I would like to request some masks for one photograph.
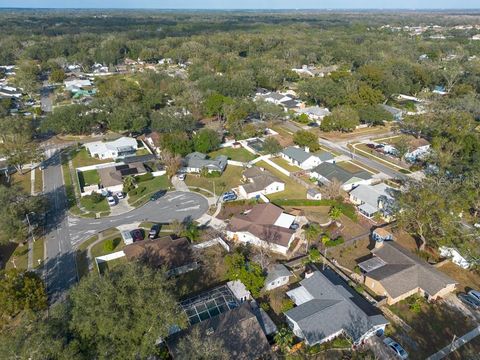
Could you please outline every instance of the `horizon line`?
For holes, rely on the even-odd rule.
[[[407,11],[418,11],[422,10],[435,11],[457,11],[461,10],[470,11],[480,11],[480,7],[464,8],[447,7],[439,8],[413,8],[409,7],[403,8],[380,8],[376,7],[368,8],[370,7],[354,8],[333,8],[329,7],[321,8],[307,8],[309,7],[301,8],[213,8],[167,8],[145,7],[104,7],[106,8],[98,7],[27,7],[17,6],[13,7],[9,6],[0,6],[0,10],[19,10],[17,9],[26,10],[150,10],[173,11],[306,11],[310,10],[319,11],[355,11],[364,10],[387,11],[396,11],[400,10]]]

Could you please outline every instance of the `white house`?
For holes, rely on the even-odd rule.
[[[220,155],[213,159],[209,159],[206,154],[203,154],[198,152],[194,152],[185,156],[183,171],[190,173],[199,173],[203,170],[210,172],[218,172],[223,173],[226,167],[228,162],[228,158],[224,155]]]
[[[441,256],[447,258],[451,258],[451,261],[455,264],[459,266],[464,269],[468,269],[471,265],[471,263],[460,254],[457,249],[450,247],[442,246],[439,248],[440,254]]]
[[[65,89],[72,92],[76,92],[85,87],[88,87],[92,85],[91,81],[87,79],[74,79],[72,80],[65,80],[64,83]]]
[[[239,193],[243,198],[250,199],[258,197],[262,195],[266,195],[275,193],[280,192],[285,190],[285,183],[276,177],[266,170],[262,168],[256,167],[252,167],[245,170],[243,177],[246,183],[239,186]]]
[[[393,188],[383,183],[381,183],[374,185],[360,185],[358,186],[350,192],[350,201],[356,205],[359,212],[367,218],[371,218],[379,212],[385,218],[389,219],[392,215],[393,212],[392,207],[394,199],[393,200],[392,194]]]
[[[268,268],[267,275],[265,282],[265,290],[269,291],[274,289],[288,284],[290,276],[292,275],[290,271],[282,264],[274,264]]]
[[[284,213],[281,208],[270,203],[256,204],[252,209],[245,213],[234,216],[230,221],[227,227],[227,236],[230,240],[260,247],[267,249],[271,251],[286,255],[295,237],[295,231],[290,228],[294,222],[295,216]]]
[[[409,152],[405,154],[405,159],[410,162],[414,162],[425,157],[430,151],[430,143],[426,140],[422,138],[418,139],[416,139],[410,142],[410,150]]]
[[[138,147],[136,139],[128,137],[122,137],[116,140],[107,142],[98,141],[89,143],[87,143],[84,145],[92,157],[96,157],[100,159],[114,159],[135,155]]]
[[[298,109],[294,111],[299,115],[305,114],[306,115],[313,121],[314,121],[320,124],[324,117],[329,115],[331,114],[328,108],[322,108],[318,106],[313,106],[309,107],[306,107],[302,109]]]
[[[311,169],[317,166],[322,162],[319,157],[314,154],[309,152],[308,148],[305,150],[295,146],[291,146],[282,150],[280,154],[282,158],[289,162],[291,164],[299,167],[305,170]]]
[[[14,87],[8,86],[0,86],[0,96],[3,96],[11,98],[21,98],[22,96],[22,91]]]

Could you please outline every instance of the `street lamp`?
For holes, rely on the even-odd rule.
[[[29,234],[31,234],[33,241],[34,242],[36,241],[34,235],[34,231],[33,233],[31,225],[28,214],[35,214],[32,212],[26,214],[26,219],[28,224],[29,230]]]

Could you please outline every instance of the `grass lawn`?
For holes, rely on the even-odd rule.
[[[140,203],[137,204],[138,201],[143,198],[144,200],[148,201],[148,197],[155,192],[168,189],[172,186],[166,174],[161,176],[155,177],[151,180],[140,182],[135,190],[137,191],[131,191],[128,195],[128,203],[131,205],[135,204],[136,205],[140,205]]]
[[[349,161],[344,161],[336,163],[338,166],[352,173],[361,172],[359,171],[364,171],[364,170],[353,163]]]
[[[102,274],[106,271],[107,271],[111,270],[117,266],[122,265],[127,263],[127,259],[124,257],[116,259],[107,262],[103,262],[98,264],[98,271]]]
[[[410,358],[415,359],[423,359],[436,352],[449,344],[452,340],[454,335],[461,336],[474,328],[475,326],[470,319],[466,317],[459,311],[441,303],[432,304],[428,304],[424,299],[419,297],[418,303],[420,307],[416,311],[412,309],[408,302],[415,298],[409,298],[389,307],[389,309],[411,326],[413,330],[406,335],[416,343],[402,342],[402,344],[410,354]],[[399,334],[398,335],[393,334],[393,338],[400,338],[405,335]],[[402,330],[396,329],[400,333]]]
[[[31,175],[30,171],[26,172],[22,175],[18,171],[11,175],[11,180],[10,180],[12,185],[19,185],[23,190],[29,194],[31,193]]]
[[[96,244],[91,248],[91,252],[92,258],[105,255],[119,251],[125,246],[120,235],[116,235],[105,239]],[[111,250],[105,249],[105,245],[106,243],[111,241],[112,239],[115,246],[113,250]]]
[[[280,172],[263,161],[261,161],[255,164],[266,169],[279,178],[285,182],[285,190],[281,192],[275,193],[267,196],[270,200],[283,199],[306,199],[306,193],[307,189],[289,177]]]
[[[299,206],[285,206],[284,208],[287,213],[294,209],[298,209],[302,211],[307,219],[311,222],[321,224],[325,224],[329,222],[330,218],[328,214],[331,206],[303,206],[305,207]]]
[[[110,208],[108,204],[106,199],[104,198],[99,202],[94,202],[89,196],[85,196],[80,199],[80,204],[87,210],[91,212],[97,213],[98,212],[105,212],[110,211]]]
[[[76,261],[78,273],[80,278],[87,275],[88,273],[88,267],[87,250],[88,246],[94,242],[98,239],[98,235],[94,235],[79,245],[76,251]]]
[[[362,143],[363,144],[355,144],[355,151],[353,148],[353,145],[349,144],[349,148],[353,149],[355,153],[358,149],[358,154],[372,159],[373,160],[381,163],[389,167],[394,170],[399,171],[405,171],[406,173],[410,173],[407,166],[403,163],[400,162],[396,159],[385,155],[368,147],[367,145]],[[398,166],[391,165],[393,164]]]
[[[136,152],[136,156],[139,156],[148,155],[151,153],[145,148],[139,148]]]
[[[38,167],[36,168],[35,169],[35,178],[34,187],[35,193],[39,193],[43,191],[43,173]]]
[[[242,167],[227,165],[227,167],[223,174],[219,177],[211,177],[209,178],[194,174],[187,174],[185,181],[187,186],[197,188],[195,187],[203,188],[212,192],[213,194],[214,187],[213,183],[215,183],[215,190],[216,196],[226,191],[236,187],[240,185],[243,171]]]
[[[71,151],[72,161],[74,168],[105,163],[111,162],[114,160],[110,159],[100,160],[101,159],[93,158],[91,157],[86,149],[86,148],[83,147],[79,149]]]
[[[28,245],[26,244],[24,245],[18,245],[13,253],[6,263],[5,266],[6,269],[10,269],[15,268],[21,270],[27,270],[28,264]]]
[[[271,158],[270,160],[280,166],[286,170],[290,172],[297,172],[302,170],[301,168],[291,164],[282,158],[281,157]]]
[[[79,180],[80,185],[82,188],[86,186],[98,184],[100,182],[100,178],[99,174],[97,170],[90,170],[86,171],[79,171],[77,172]]]
[[[228,157],[228,159],[236,161],[244,162],[248,162],[256,158],[256,156],[245,149],[243,148],[235,148],[229,147],[227,148],[223,148],[219,150],[215,151],[212,152],[208,154],[210,158],[214,158],[218,156],[219,155],[224,155]]]
[[[448,262],[436,269],[444,273],[458,282],[457,290],[462,291],[468,291],[472,289],[480,289],[480,274],[476,271],[463,269],[456,265],[451,262]]]
[[[373,137],[379,137],[390,132],[392,125],[388,124],[384,126],[377,126],[357,129],[352,132],[345,133],[339,132],[324,132],[318,131],[321,137],[331,140],[351,139],[352,137],[364,135],[370,135]]]
[[[33,243],[33,267],[36,268],[38,267],[43,263],[44,259],[44,238],[42,237],[38,239]]]
[[[345,267],[353,271],[357,264],[362,261],[371,256],[370,248],[373,248],[373,244],[368,237],[364,239],[360,240],[355,243],[348,246],[341,247],[337,247],[329,248],[327,253],[329,260],[333,258],[337,260],[340,265]]]

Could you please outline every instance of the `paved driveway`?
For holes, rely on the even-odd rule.
[[[174,191],[168,193],[162,197],[155,201],[151,201],[141,207],[124,214],[100,219],[88,219],[69,216],[69,223],[70,235],[73,245],[76,246],[89,237],[99,232],[113,227],[145,221],[164,223],[170,223],[174,220],[184,221],[187,220],[196,220],[206,213],[209,207],[207,199],[203,196],[197,193],[189,192]]]

